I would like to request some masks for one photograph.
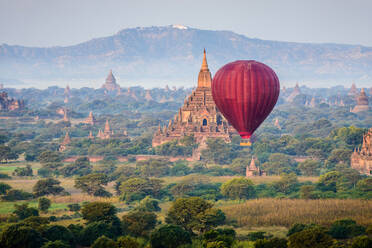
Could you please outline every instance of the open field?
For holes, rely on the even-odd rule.
[[[296,223],[314,223],[324,225],[328,225],[336,220],[341,219],[350,218],[363,225],[367,225],[372,224],[372,201],[368,200],[356,200],[346,199],[348,200],[334,199],[304,200],[300,199],[256,199],[254,200],[249,200],[243,203],[233,204],[229,204],[229,202],[220,202],[215,206],[222,209],[229,220],[236,220],[239,227],[274,226],[280,226],[289,227]]]

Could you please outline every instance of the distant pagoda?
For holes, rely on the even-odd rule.
[[[210,71],[208,67],[205,49],[202,64],[198,77],[198,81],[197,88],[185,99],[184,104],[179,110],[174,119],[169,121],[168,125],[163,127],[159,126],[153,137],[152,144],[153,147],[160,145],[167,142],[187,136],[193,135],[197,143],[201,143],[205,138],[221,138],[227,142],[230,142],[231,133],[235,131],[228,123],[217,108],[212,97],[211,86],[212,79]]]
[[[300,95],[301,93],[299,86],[299,85],[297,82],[291,94],[287,97],[287,101],[289,102],[293,102],[296,96]]]
[[[115,91],[115,90],[119,92],[120,91],[120,87],[116,82],[116,80],[112,72],[112,70],[111,69],[108,75],[104,84],[103,84],[101,88],[106,89],[108,91]]]
[[[258,176],[262,176],[266,175],[266,173],[260,169],[260,168],[256,166],[255,162],[255,158],[253,156],[249,165],[247,165],[246,170],[246,177]]]
[[[348,93],[348,95],[352,97],[356,97],[357,96],[359,92],[357,88],[355,83],[353,83]]]
[[[71,142],[71,139],[68,132],[66,132],[64,139],[59,148],[59,151],[62,152],[67,149],[67,144],[68,146]]]
[[[0,95],[0,111],[6,112],[9,111],[19,110],[24,108],[25,106],[25,104],[23,100],[18,100],[11,98],[9,98],[7,93],[5,92],[1,92]]]
[[[68,115],[68,110],[65,108],[63,112],[64,112],[64,114],[63,121],[66,122],[70,122],[70,119]]]
[[[357,104],[354,108],[350,110],[350,112],[355,113],[357,113],[367,111],[369,110],[368,102],[368,98],[365,92],[364,88],[363,87],[358,97],[357,98]]]
[[[93,126],[94,124],[95,126],[96,121],[94,116],[93,115],[92,111],[90,111],[89,115],[83,122],[83,123],[88,124]]]
[[[367,133],[363,136],[363,140],[361,149],[355,149],[351,156],[351,167],[356,170],[360,172],[361,174],[372,175],[372,128],[370,128]]]

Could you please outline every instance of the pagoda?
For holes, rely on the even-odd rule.
[[[367,133],[363,136],[363,140],[361,149],[355,149],[351,156],[351,167],[356,170],[360,172],[361,174],[372,175],[372,128],[370,128]]]
[[[64,114],[63,121],[66,122],[70,122],[70,118],[69,118],[67,109],[65,108],[63,112],[64,112]]]
[[[60,146],[59,149],[60,152],[62,152],[67,149],[67,145],[71,143],[71,139],[68,132],[67,131],[63,141]]]
[[[108,91],[115,91],[115,90],[119,91],[120,90],[120,86],[116,83],[116,80],[112,72],[112,70],[111,69],[107,77],[105,82],[102,86],[101,88],[106,89]]]
[[[346,94],[352,97],[356,97],[358,94],[359,93],[355,83],[353,83],[348,93]]]
[[[230,142],[231,133],[235,131],[229,124],[217,108],[213,100],[211,88],[212,78],[211,73],[208,67],[205,49],[202,64],[198,77],[197,88],[185,99],[184,104],[179,110],[172,120],[169,121],[168,125],[161,127],[160,125],[152,138],[152,146],[154,147],[173,140],[177,140],[185,136],[193,135],[196,142],[200,144],[205,138],[222,138],[225,142]]]
[[[300,88],[298,83],[297,82],[291,94],[287,97],[287,101],[289,102],[293,102],[296,96],[300,95],[301,93]]]
[[[83,122],[83,123],[88,124],[93,126],[94,124],[95,126],[96,121],[94,116],[93,115],[92,111],[90,111],[89,115]]]
[[[254,157],[253,156],[249,165],[247,165],[246,170],[246,177],[258,176],[262,176],[267,174],[266,173],[260,169],[260,168],[256,166]]]
[[[368,98],[365,92],[364,88],[363,87],[358,97],[357,98],[357,104],[354,108],[350,110],[350,112],[355,113],[357,113],[367,111],[369,110],[368,102]]]

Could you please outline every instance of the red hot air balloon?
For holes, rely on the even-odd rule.
[[[212,86],[212,90],[213,98],[218,108],[229,122],[239,133],[243,139],[249,139],[254,132],[268,116],[276,104],[279,94],[280,88],[279,79],[273,70],[265,64],[252,60],[240,60],[225,65],[217,71],[213,79]]]

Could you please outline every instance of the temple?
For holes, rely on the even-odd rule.
[[[289,102],[293,102],[296,96],[300,95],[301,93],[300,88],[298,83],[297,82],[291,94],[287,97],[287,101]]]
[[[109,91],[116,91],[114,90],[120,91],[120,87],[116,82],[116,80],[112,72],[112,70],[111,69],[107,77],[105,82],[102,86],[101,88],[105,89]]]
[[[365,92],[364,88],[363,87],[359,95],[356,100],[357,100],[357,105],[352,109],[350,109],[350,112],[355,113],[357,113],[367,111],[369,110],[368,102],[368,98]]]
[[[205,142],[206,138],[221,138],[227,142],[230,142],[231,133],[235,131],[228,123],[219,111],[216,106],[213,99],[211,89],[212,78],[211,73],[208,67],[205,49],[201,68],[198,77],[198,81],[197,88],[185,99],[184,104],[179,110],[174,119],[169,121],[169,124],[163,127],[159,126],[153,137],[152,143],[153,147],[158,146],[164,143],[187,136],[193,135],[196,142],[198,143]]]
[[[4,111],[5,112],[22,109],[25,107],[25,104],[23,100],[18,100],[11,98],[9,98],[7,93],[5,92],[1,92],[0,95],[0,111]]]
[[[351,90],[349,90],[347,95],[352,97],[356,97],[358,94],[359,93],[357,88],[355,84],[356,83],[353,83],[350,89]]]
[[[247,165],[246,170],[246,177],[259,176],[266,176],[266,172],[262,171],[259,167],[256,166],[254,157],[252,157],[250,164],[251,165]]]
[[[372,128],[370,128],[367,133],[363,136],[363,141],[361,149],[355,149],[351,156],[351,167],[356,170],[360,172],[362,174],[368,175],[372,175]]]
[[[94,126],[96,122],[95,117],[93,115],[92,111],[90,111],[89,115],[82,123]]]
[[[59,149],[60,152],[62,152],[67,149],[67,145],[71,143],[71,139],[68,132],[67,131],[63,141],[60,146]]]

